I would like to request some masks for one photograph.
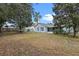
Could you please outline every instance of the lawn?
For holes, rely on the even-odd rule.
[[[13,34],[9,33],[11,34],[4,34],[0,36],[0,55],[8,55],[12,56],[10,55],[14,56],[12,55],[16,56],[20,56],[18,55],[25,56],[47,56],[48,55],[50,56],[59,55],[57,56],[62,55],[78,55],[79,57],[79,38],[73,38],[65,36],[51,34],[49,33],[25,33],[19,34],[15,33]]]

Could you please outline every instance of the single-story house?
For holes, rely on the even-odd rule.
[[[35,24],[30,27],[26,27],[25,30],[26,28],[26,32],[27,30],[37,32],[53,32],[54,28],[53,24],[49,23],[50,24],[39,23],[37,24]]]
[[[7,21],[6,21],[2,27],[2,31],[15,31],[16,27],[16,24],[15,23],[11,23]]]
[[[34,31],[37,32],[53,32],[53,24],[47,24],[39,23],[35,25],[34,26]]]
[[[54,32],[57,28],[58,30],[58,27],[53,25],[52,23],[45,24],[43,23],[37,23],[39,24],[34,24],[30,27],[26,27],[25,29],[25,33],[27,31],[34,32],[32,31],[37,32],[42,32],[53,33],[53,30]],[[73,32],[73,28],[71,27],[70,29],[68,28],[64,27],[64,25],[61,26],[64,32],[68,33],[69,31],[70,30],[71,34]]]

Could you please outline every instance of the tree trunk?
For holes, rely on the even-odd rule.
[[[0,34],[2,32],[1,29],[2,27],[0,25]]]
[[[61,27],[59,27],[60,29],[60,35],[61,33]]]
[[[73,28],[74,34],[73,32],[73,37],[76,37],[76,25],[74,25]]]
[[[62,28],[63,27],[59,26],[60,34],[62,34]]]
[[[70,34],[70,27],[67,28],[69,29],[68,34]]]
[[[19,26],[19,32],[22,33],[22,28],[23,27]]]
[[[73,37],[76,37],[76,31],[74,29],[74,33]]]

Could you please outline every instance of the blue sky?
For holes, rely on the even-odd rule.
[[[53,14],[52,10],[53,4],[49,3],[39,3],[37,4],[33,4],[33,8],[34,8],[36,12],[40,12],[40,14],[42,17],[39,22],[42,23],[52,23],[52,18],[53,20],[52,14]]]

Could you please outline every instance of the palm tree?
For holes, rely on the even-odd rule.
[[[39,18],[40,20],[41,16],[39,12],[35,12],[34,15],[34,21],[37,23],[39,23]]]

